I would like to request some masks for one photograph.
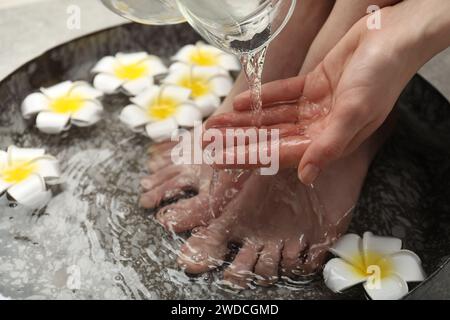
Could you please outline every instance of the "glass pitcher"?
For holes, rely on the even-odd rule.
[[[185,21],[184,17],[179,11],[175,0],[101,0],[106,7],[117,14],[129,20],[143,24],[156,25],[164,25],[181,23]]]
[[[209,42],[222,49],[237,54],[254,51],[269,43],[283,29],[293,12],[297,0],[101,0],[107,7],[116,13],[132,21],[145,24],[173,24],[186,21]]]

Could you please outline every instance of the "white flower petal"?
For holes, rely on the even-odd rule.
[[[176,71],[170,71],[170,72],[162,81],[162,83],[167,84],[177,85],[186,75],[186,73],[184,72],[178,71],[174,70]]]
[[[172,118],[171,118],[164,120],[148,124],[147,123],[146,130],[146,131],[149,137],[153,140],[157,142],[160,142],[167,139],[170,139],[173,134],[178,130],[178,125],[176,121]]]
[[[342,259],[338,258],[334,258],[329,260],[325,266],[323,272],[324,279],[326,286],[334,292],[340,292],[355,285],[366,281],[367,277],[362,275],[358,270],[348,263]]]
[[[101,119],[103,112],[103,108],[99,102],[95,100],[88,100],[84,102],[83,107],[72,115],[71,118],[72,124],[81,127],[85,127],[90,126],[96,123]]]
[[[333,254],[343,259],[349,263],[356,266],[364,266],[364,261],[362,249],[362,241],[361,237],[355,234],[346,234],[339,239],[333,246],[333,247],[329,249]]]
[[[7,166],[8,164],[8,153],[2,150],[0,150],[0,170],[1,170]]]
[[[104,73],[113,74],[118,63],[115,57],[109,56],[105,56],[107,57],[102,58],[94,67],[92,70],[93,73]]]
[[[134,103],[136,105],[145,109],[157,98],[160,93],[160,87],[158,86],[153,86],[145,90],[135,97],[131,98],[130,101]]]
[[[183,104],[178,107],[175,115],[175,119],[179,126],[188,127],[194,127],[194,126],[197,122],[201,122],[202,118],[203,118],[201,113],[200,110],[192,105],[187,104]]]
[[[222,76],[231,80],[232,80],[228,72],[223,69],[219,67],[203,67],[195,66],[193,69],[194,75],[203,77],[207,78],[211,78],[215,76]]]
[[[382,278],[379,282],[379,288],[375,285],[368,282],[364,283],[364,288],[367,293],[371,299],[376,300],[396,300],[401,298],[408,293],[408,287],[406,282],[399,275],[393,274],[388,277]]]
[[[37,174],[33,174],[26,179],[14,185],[7,190],[8,194],[16,201],[20,204],[27,205],[31,203],[30,199],[32,199],[34,194],[39,194],[46,191],[45,181]]]
[[[219,55],[226,53],[214,46],[208,44],[202,41],[198,41],[196,44],[196,46],[197,50],[201,50],[204,53],[210,54],[215,56],[219,57]]]
[[[191,90],[179,86],[173,85],[165,85],[161,87],[162,96],[165,97],[169,97],[175,100],[181,102],[179,103],[184,102],[188,100],[191,94]]]
[[[142,108],[135,105],[127,105],[122,111],[119,117],[121,121],[132,129],[136,131],[137,130],[144,125],[150,122],[150,120],[147,114]]]
[[[188,45],[182,48],[173,58],[173,60],[183,62],[188,64],[192,64],[191,60],[192,56],[200,52],[217,57],[218,61],[217,66],[224,70],[235,71],[239,71],[241,68],[239,61],[234,55],[224,52],[213,46],[206,44],[202,42],[199,42],[195,45]]]
[[[48,88],[41,88],[41,90],[45,95],[51,99],[55,99],[59,98],[63,96],[66,96],[73,86],[73,82],[71,81],[67,81],[60,83]]]
[[[30,195],[27,197],[21,200],[20,204],[30,208],[35,209],[41,208],[47,204],[51,199],[52,198],[52,194],[50,190],[39,192]]]
[[[103,96],[103,92],[92,87],[89,83],[82,81],[77,81],[79,82],[75,82],[70,92],[72,96],[77,95],[75,96],[80,96],[85,99],[96,99],[102,96]]]
[[[124,82],[125,81],[120,79],[115,76],[115,75],[103,73],[99,73],[101,74],[96,75],[93,81],[94,87],[99,90],[105,93],[110,94],[111,94],[117,91]]]
[[[221,67],[226,70],[233,71],[240,71],[241,69],[241,65],[238,59],[234,56],[230,54],[224,53],[220,55],[219,60],[220,67]]]
[[[224,52],[222,51],[216,47],[208,44],[201,40],[200,40],[196,42],[196,47],[201,49],[204,50],[210,51],[210,52],[218,54]]]
[[[233,81],[231,77],[227,76],[216,76],[211,79],[210,83],[212,84],[212,89],[215,94],[220,97],[223,97],[227,95],[231,90],[233,86]]]
[[[37,159],[33,162],[38,166],[37,168],[37,172],[43,179],[44,177],[45,182],[49,184],[55,184],[60,177],[61,173],[59,165],[59,161],[55,158],[50,156],[44,156],[42,157]]]
[[[195,99],[195,103],[198,108],[202,114],[203,117],[207,117],[211,115],[220,105],[221,103],[221,99],[217,96],[213,94],[208,94],[206,95]]]
[[[148,58],[143,62],[147,67],[150,75],[155,76],[153,75],[158,75],[166,73],[168,69],[163,63],[161,59],[155,56],[148,56]]]
[[[183,47],[182,47],[172,59],[176,61],[180,61],[184,62],[189,63],[190,57],[197,49],[195,45],[190,44]]]
[[[36,127],[41,131],[45,133],[52,134],[57,134],[70,128],[70,116],[67,114],[59,114],[51,112],[42,112],[37,115],[36,121]]]
[[[169,71],[171,73],[179,74],[182,73],[182,74],[189,73],[193,66],[190,65],[186,63],[180,62],[175,62],[170,66]]]
[[[45,152],[45,150],[44,149],[36,148],[20,148],[13,146],[9,146],[7,152],[9,164],[12,164],[16,162],[26,162],[31,161],[37,158],[44,156]]]
[[[208,67],[209,66],[203,66],[191,65],[184,63],[180,62],[176,62],[171,65],[169,69],[170,73],[174,73],[183,76],[191,74],[191,73],[196,76],[204,76],[208,78],[217,75],[229,76],[229,73],[225,70],[219,67],[212,66]]]
[[[23,116],[27,119],[36,114],[44,110],[48,110],[49,109],[50,101],[47,96],[42,93],[38,92],[37,93],[33,93],[27,96],[23,102],[21,107]]]
[[[138,78],[138,79],[125,82],[122,86],[129,94],[135,96],[147,89],[154,85],[152,84],[154,83],[153,78],[149,77],[145,77],[143,78]]]
[[[133,64],[140,62],[141,62],[147,58],[149,57],[148,53],[144,52],[137,52],[135,53],[117,53],[116,57],[119,62],[124,65],[128,65]]]
[[[425,280],[425,273],[422,267],[420,258],[413,252],[408,250],[402,250],[395,253],[390,256],[385,258],[389,260],[393,268],[395,273],[401,277],[404,280],[408,282],[417,282]]]
[[[11,185],[12,184],[5,181],[0,178],[0,195],[2,195]]]
[[[381,256],[389,255],[401,251],[402,243],[400,239],[392,237],[376,236],[372,234],[374,233],[369,232],[365,232],[363,236],[362,243],[362,247],[365,260],[367,265],[374,262],[372,261],[368,261],[368,255],[375,253]]]

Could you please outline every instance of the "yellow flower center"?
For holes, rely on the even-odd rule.
[[[367,252],[364,261],[353,266],[357,269],[358,276],[368,277],[366,276],[379,276],[380,280],[392,274],[393,268],[391,261],[380,254],[376,252]]]
[[[147,67],[144,63],[140,62],[136,62],[138,63],[134,63],[126,65],[119,65],[115,68],[114,72],[116,76],[120,79],[125,80],[135,80],[140,78],[144,76],[148,71]]]
[[[69,113],[73,113],[77,111],[82,108],[85,101],[84,97],[78,96],[65,96],[52,100],[50,107],[53,112],[63,114]]]
[[[189,58],[190,62],[197,65],[202,66],[214,66],[218,65],[218,63],[219,57],[217,53],[214,53],[209,50],[202,49],[198,49],[193,52]]]
[[[32,174],[36,171],[36,166],[34,163],[26,162],[18,162],[18,163],[11,165],[0,171],[0,175],[2,179],[6,182],[11,184],[15,184],[20,182],[28,178]]]
[[[163,120],[168,118],[174,115],[177,109],[179,102],[171,98],[158,98],[153,104],[149,106],[148,111],[149,115],[153,118],[157,120]]]
[[[179,85],[186,88],[191,90],[191,95],[193,98],[197,98],[203,96],[207,94],[211,91],[211,86],[207,78],[203,77],[193,76],[186,76],[179,81],[178,85]]]

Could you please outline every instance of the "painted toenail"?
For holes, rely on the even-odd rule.
[[[311,164],[307,164],[303,169],[300,174],[300,178],[303,183],[303,184],[308,185],[312,184],[316,179],[318,176],[320,172],[320,169],[315,165]]]

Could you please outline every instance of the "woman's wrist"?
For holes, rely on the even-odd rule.
[[[415,33],[412,51],[413,49],[419,60],[418,63],[422,65],[424,64],[434,56],[445,49],[450,46],[450,1],[446,0],[416,0],[410,2],[414,10],[414,23],[410,26],[415,28],[411,31]]]

